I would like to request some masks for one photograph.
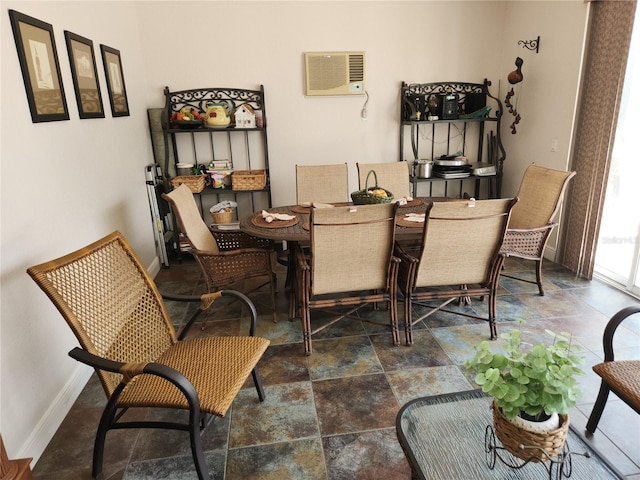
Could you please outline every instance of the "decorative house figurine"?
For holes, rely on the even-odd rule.
[[[235,128],[256,128],[256,114],[253,108],[249,105],[245,103],[239,106],[235,111]]]

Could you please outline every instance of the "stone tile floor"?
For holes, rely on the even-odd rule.
[[[270,479],[393,480],[410,478],[410,470],[396,437],[395,416],[402,405],[414,398],[475,388],[460,366],[475,344],[489,336],[487,324],[448,314],[437,314],[416,327],[414,346],[393,347],[390,334],[366,322],[344,320],[313,339],[314,354],[304,356],[299,321],[287,322],[287,298],[282,288],[278,295],[279,323],[272,323],[268,309],[260,302],[269,296],[255,297],[260,315],[258,333],[272,341],[259,366],[268,399],[260,404],[251,380],[239,394],[226,418],[215,418],[203,433],[203,443],[212,478],[230,480]],[[601,282],[581,280],[562,267],[546,261],[544,275],[546,296],[540,298],[534,285],[503,278],[498,302],[499,332],[517,326],[516,320],[524,320],[531,339],[545,338],[544,328],[572,332],[586,349],[587,375],[580,380],[585,395],[571,414],[571,421],[583,431],[599,387],[599,379],[589,368],[603,357],[601,337],[608,318],[621,308],[639,301]],[[161,430],[121,430],[108,433],[105,454],[104,478],[109,480],[196,479],[187,433]],[[94,433],[106,399],[94,374],[34,468],[36,479],[89,479]],[[640,480],[640,417],[612,394],[598,429],[590,442],[630,479]],[[189,257],[160,272],[155,279],[161,291],[187,293],[203,291],[198,267]],[[203,326],[192,329],[196,335],[237,334],[244,330],[231,306],[226,309],[225,320],[210,318]],[[640,319],[634,319],[618,335],[617,355],[621,358],[640,358]],[[530,263],[509,258],[505,269],[531,279],[534,273]],[[169,310],[178,327],[187,315],[184,306],[169,303]],[[165,411],[145,411],[127,414],[167,419],[177,414]],[[487,305],[475,299],[469,308],[482,309]],[[384,316],[386,312],[369,310],[362,315]],[[279,285],[284,283],[284,269],[278,267]],[[491,478],[491,471],[481,473],[478,478]]]

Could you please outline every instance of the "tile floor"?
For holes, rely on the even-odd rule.
[[[394,422],[400,406],[414,398],[474,388],[459,366],[470,354],[472,346],[489,335],[487,324],[447,314],[433,316],[416,330],[414,347],[392,347],[390,334],[363,322],[342,321],[314,340],[314,355],[304,356],[299,323],[286,321],[287,301],[284,291],[278,294],[280,321],[275,325],[258,298],[259,333],[272,341],[259,366],[268,399],[261,404],[250,381],[237,397],[227,417],[212,420],[202,437],[212,478],[229,480],[274,479],[389,480],[410,479],[410,470],[396,437]],[[581,381],[585,396],[571,414],[571,421],[583,431],[600,383],[589,368],[602,357],[601,334],[609,317],[623,307],[638,301],[599,281],[585,281],[549,261],[545,266],[546,296],[540,297],[533,285],[502,278],[498,303],[499,331],[513,327],[520,318],[537,337],[544,337],[543,328],[573,332],[584,346],[588,373]],[[108,433],[103,477],[109,480],[196,479],[187,436],[184,432],[127,430]],[[89,479],[94,432],[105,400],[102,390],[93,375],[33,470],[36,479]],[[592,442],[627,478],[640,480],[640,416],[612,395]],[[188,258],[161,271],[156,279],[161,290],[185,293],[203,289],[197,266]],[[640,318],[620,331],[617,353],[620,357],[640,358]],[[210,319],[198,335],[238,333],[240,321]],[[506,268],[524,276],[533,276],[530,263],[511,259]],[[183,306],[169,305],[173,320],[179,323],[187,316]],[[165,418],[173,413],[142,411],[136,414]],[[481,473],[478,478],[492,478],[489,471]],[[284,270],[279,266],[280,285],[284,280]],[[470,308],[484,308],[477,299]],[[381,312],[369,311],[366,315],[385,315]]]

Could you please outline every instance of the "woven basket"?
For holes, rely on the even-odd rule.
[[[232,221],[233,217],[233,211],[222,211],[220,212],[210,212],[211,215],[215,224],[224,224],[229,223]]]
[[[193,193],[198,193],[204,190],[205,184],[205,175],[194,175],[192,176],[178,176],[172,179],[172,185],[174,189],[178,187],[183,184],[187,185]]]
[[[235,170],[232,175],[232,190],[262,190],[266,185],[266,170]]]
[[[516,457],[525,461],[540,462],[544,462],[559,455],[562,451],[565,444],[569,426],[569,416],[566,414],[559,415],[560,419],[560,427],[549,432],[541,433],[524,430],[508,420],[497,405],[494,398],[492,405],[494,424],[496,435],[506,450]],[[544,450],[547,455],[537,448],[532,448],[520,449],[520,445],[538,447]]]
[[[378,186],[377,175],[374,170],[370,170],[367,175],[365,182],[365,189],[351,193],[351,197],[354,204],[358,205],[369,204],[384,204],[393,202],[394,198],[393,194],[389,191]],[[369,178],[373,172],[375,182],[375,186],[368,188]],[[372,191],[374,190],[385,190],[387,197],[376,195]]]

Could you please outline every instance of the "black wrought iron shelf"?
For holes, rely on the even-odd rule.
[[[413,160],[424,159],[436,160],[442,152],[436,150],[444,148],[447,156],[458,152],[449,150],[456,148],[453,141],[458,134],[462,137],[462,155],[468,157],[471,162],[488,163],[497,167],[494,175],[470,176],[462,178],[443,178],[433,176],[429,178],[411,177],[414,196],[418,196],[417,184],[445,182],[445,197],[449,194],[448,182],[458,182],[462,194],[462,184],[470,179],[475,182],[475,197],[479,197],[481,180],[488,180],[488,197],[499,197],[501,193],[501,183],[503,163],[506,157],[500,134],[500,125],[503,109],[501,101],[489,92],[491,82],[486,79],[481,83],[453,82],[441,82],[417,84],[408,84],[402,81],[401,88],[399,161],[411,160],[405,153],[405,130],[409,129],[410,148],[408,153]],[[467,135],[474,140],[476,147],[467,145],[468,141]],[[420,134],[426,127],[432,138]],[[485,141],[485,125],[489,125],[487,136]],[[437,116],[438,120],[429,120],[428,116]]]

